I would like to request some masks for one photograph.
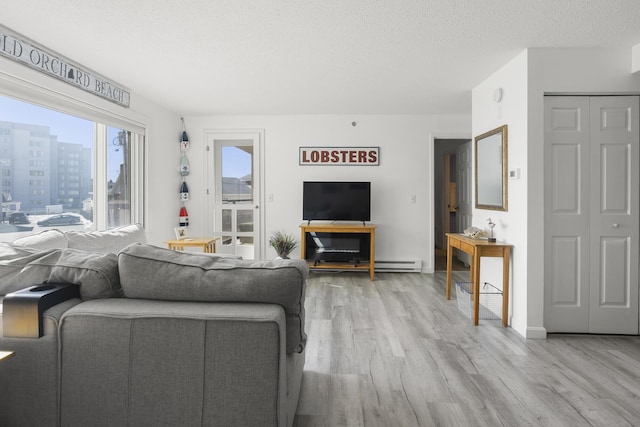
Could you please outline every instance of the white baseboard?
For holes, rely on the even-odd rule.
[[[547,337],[547,333],[546,328],[542,327],[527,327],[526,334],[526,338],[529,339],[546,339]]]

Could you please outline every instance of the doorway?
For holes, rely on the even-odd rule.
[[[446,271],[446,232],[459,233],[471,225],[472,210],[471,199],[472,144],[469,138],[448,139],[444,138],[434,138],[434,236],[435,250],[434,271]],[[469,261],[465,253],[459,253],[452,263],[452,270],[468,270]]]
[[[260,160],[262,133],[258,131],[223,131],[207,133],[207,163],[209,188],[213,188],[213,194],[210,194],[208,209],[208,222],[207,227],[209,235],[220,237],[217,247],[217,253],[238,255],[245,259],[261,259],[264,251],[261,235],[263,219],[261,204],[262,197],[261,186],[261,164]]]

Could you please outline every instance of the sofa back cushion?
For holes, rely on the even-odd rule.
[[[129,246],[118,253],[118,262],[121,282],[125,298],[185,301],[273,303],[283,307],[286,315],[287,333],[287,353],[303,351],[307,336],[304,331],[304,296],[309,266],[302,260],[254,261],[231,259],[203,254],[175,251],[148,245],[137,244]]]
[[[36,234],[31,235],[19,238],[13,241],[13,245],[30,248],[41,250],[54,249],[63,249],[69,247],[64,233],[57,229],[49,229]]]
[[[68,283],[78,285],[81,298],[85,300],[101,298],[118,297],[122,296],[116,255],[112,253],[108,254],[96,254],[70,249],[52,249],[30,253],[8,247],[0,249],[0,295],[4,295],[30,286],[45,283]],[[1,253],[13,251],[16,256],[11,258],[7,256],[3,257]]]
[[[146,243],[146,235],[143,227],[139,224],[134,224],[100,231],[70,231],[65,233],[69,248],[81,250],[96,253],[116,253],[125,247],[133,243]]]
[[[0,261],[8,261],[35,253],[40,251],[26,246],[19,246],[12,243],[0,242]]]

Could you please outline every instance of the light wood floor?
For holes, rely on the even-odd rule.
[[[375,282],[370,281],[367,274],[351,273],[310,273],[306,302],[306,328],[308,339],[302,389],[294,427],[386,426],[640,426],[640,338],[608,336],[551,336],[545,340],[526,340],[509,328],[502,328],[498,321],[481,321],[477,328],[458,310],[456,300],[446,301],[444,295],[444,274],[378,273]]]

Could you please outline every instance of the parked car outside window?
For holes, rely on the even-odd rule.
[[[37,225],[42,226],[51,226],[68,225],[72,225],[81,224],[82,220],[79,216],[75,215],[65,214],[61,214],[59,215],[55,215],[43,220],[37,222]]]
[[[11,213],[8,218],[8,222],[11,224],[29,224],[30,222],[27,215],[25,213],[21,212],[14,212],[16,213]]]

